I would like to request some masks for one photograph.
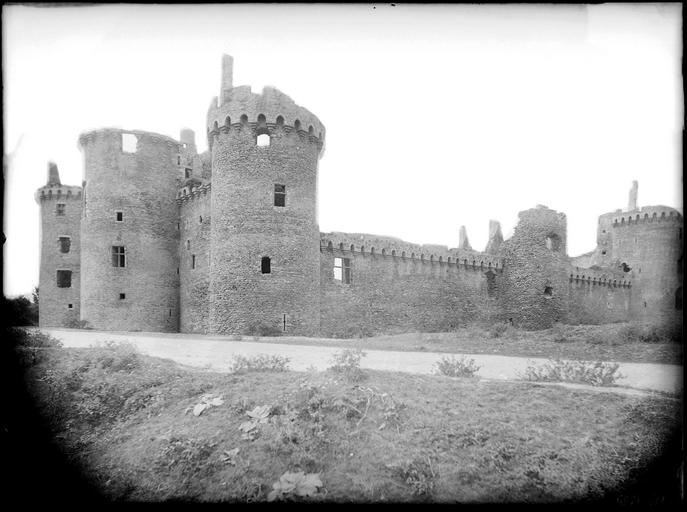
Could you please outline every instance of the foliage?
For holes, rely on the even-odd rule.
[[[4,317],[3,321],[6,326],[38,326],[38,303],[32,303],[26,296],[20,296],[12,298],[3,297],[2,309],[4,312]]]
[[[503,322],[500,323],[496,323],[492,325],[488,328],[488,333],[491,338],[500,338],[504,336],[508,333],[509,329],[509,324]]]
[[[167,443],[162,450],[156,462],[156,466],[158,470],[166,471],[173,470],[179,471],[182,477],[191,478],[206,475],[213,471],[213,465],[210,461],[218,443],[210,442],[204,439],[197,439],[178,436],[172,436],[166,439]]]
[[[91,324],[86,320],[81,320],[77,318],[73,318],[68,321],[66,325],[67,328],[78,329],[90,330],[94,329],[89,325]]]
[[[478,372],[481,367],[477,365],[472,358],[468,359],[465,355],[458,358],[452,355],[453,356],[443,356],[438,362],[433,365],[435,373],[452,377],[473,377]]]
[[[251,325],[248,329],[247,334],[257,337],[261,336],[272,337],[281,336],[283,333],[281,329],[277,326],[265,323],[257,323]]]
[[[418,458],[411,461],[406,461],[398,465],[387,466],[410,487],[414,496],[423,496],[428,497],[433,493],[437,476],[431,465],[431,461],[428,456],[426,459]]]
[[[259,354],[252,356],[244,356],[236,353],[232,358],[232,362],[229,369],[233,373],[262,372],[281,372],[288,371],[289,367],[290,358],[286,356],[263,354]]]
[[[27,366],[31,366],[40,363],[56,349],[62,348],[62,342],[55,338],[38,330],[30,330],[17,327],[10,327],[4,332],[8,339],[13,340],[21,363]]]
[[[566,361],[558,359],[554,359],[540,365],[530,365],[526,368],[524,373],[520,375],[520,379],[531,381],[558,382],[566,382],[586,384],[594,386],[614,386],[617,380],[623,377],[619,372],[618,374],[619,364],[598,361],[594,362],[584,361]]]
[[[618,336],[622,342],[629,343],[654,343],[677,342],[681,342],[682,338],[682,330],[681,325],[668,325],[646,324],[635,322],[631,322],[621,328],[618,333]]]
[[[312,473],[306,474],[302,471],[297,472],[285,472],[278,481],[273,484],[273,489],[269,494],[267,500],[272,501],[294,496],[299,497],[310,497],[319,495],[319,488],[324,487],[318,473]]]
[[[365,379],[365,374],[360,367],[361,359],[366,356],[365,352],[358,348],[354,349],[344,349],[333,354],[332,358],[330,360],[331,366],[327,369],[342,375],[348,380],[356,382]]]

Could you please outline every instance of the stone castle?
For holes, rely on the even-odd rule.
[[[499,223],[491,220],[488,246],[482,251],[473,250],[462,227],[457,247],[411,244],[395,238],[356,233],[320,233],[317,221],[317,172],[325,141],[325,128],[318,118],[276,88],[266,86],[259,95],[248,86],[233,87],[233,58],[224,55],[220,96],[212,99],[207,114],[208,152],[197,153],[193,130],[182,129],[179,140],[151,132],[103,129],[83,133],[78,140],[85,159],[83,186],[62,186],[56,164],[49,163],[47,184],[35,193],[41,209],[40,325],[46,327],[87,325],[104,330],[231,334],[246,333],[352,337],[363,334],[448,330],[472,321],[508,321],[527,329],[548,328],[555,322],[596,323],[636,320],[664,322],[681,319],[683,214],[667,206],[637,207],[637,182],[633,183],[628,206],[599,216],[596,250],[574,258],[566,256],[566,215],[542,206],[520,212],[513,236],[504,241]]]

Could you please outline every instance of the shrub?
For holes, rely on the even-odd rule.
[[[9,298],[3,296],[2,303],[2,308],[4,312],[3,325],[10,326],[34,326],[38,325],[38,304],[30,301],[27,297],[21,296]]]
[[[331,365],[328,369],[336,373],[342,374],[349,380],[354,381],[358,381],[363,379],[366,376],[360,367],[361,358],[367,356],[365,352],[358,348],[354,349],[344,349],[335,353],[330,360]]]
[[[249,327],[247,334],[255,336],[279,336],[283,333],[280,328],[274,325],[270,325],[265,323],[259,324],[254,324]]]
[[[476,365],[474,359],[468,359],[465,355],[458,358],[452,355],[453,356],[443,356],[433,367],[435,373],[452,377],[472,377],[478,372],[481,367]]]
[[[245,356],[237,354],[232,357],[232,362],[229,369],[233,373],[262,372],[283,372],[288,370],[290,358],[285,356],[264,354],[259,354],[252,356]]]
[[[13,340],[17,354],[20,363],[27,366],[31,366],[43,361],[54,349],[58,349],[62,347],[62,342],[55,338],[38,330],[28,330],[16,327],[6,328],[5,333],[6,339]]]
[[[67,322],[65,326],[68,328],[78,329],[91,330],[93,329],[87,320],[80,320],[76,318],[74,318]]]
[[[559,359],[555,359],[540,365],[529,365],[520,376],[523,380],[533,381],[554,382],[566,382],[586,384],[594,386],[611,386],[615,384],[616,380],[623,377],[618,371],[619,367],[617,363],[578,361],[564,361]]]
[[[666,325],[644,324],[633,322],[620,328],[618,332],[618,337],[622,342],[631,343],[639,342],[644,343],[680,342],[682,338],[682,329],[681,325],[676,325],[672,324]]]
[[[399,466],[390,466],[394,473],[402,479],[411,489],[413,496],[423,496],[427,497],[431,495],[434,490],[436,475],[431,465],[429,458],[425,460],[417,458],[410,462],[405,462]]]

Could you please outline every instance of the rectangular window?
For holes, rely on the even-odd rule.
[[[56,215],[59,216],[64,216],[65,214],[66,208],[66,204],[62,203],[57,203],[56,206]]]
[[[352,280],[351,261],[349,258],[334,258],[334,279],[340,281],[344,284],[350,284]]]
[[[112,267],[126,267],[126,262],[125,247],[121,246],[112,246]]]
[[[286,196],[285,185],[275,184],[274,187],[274,206],[285,207],[285,200]]]
[[[188,168],[185,168],[185,177],[186,179],[190,178],[192,173],[192,169]]]
[[[71,238],[67,236],[60,236],[59,238],[60,250],[61,253],[69,253],[70,251],[71,242]]]
[[[72,305],[71,303],[67,305],[68,309],[73,309],[73,303]]]
[[[116,211],[116,221],[119,222],[123,222],[123,212],[121,211]]]
[[[57,270],[57,274],[56,279],[58,288],[71,288],[71,282],[72,270]]]
[[[137,148],[137,136],[133,134],[127,133],[122,133],[122,151],[128,153],[135,153]]]
[[[126,298],[126,294],[124,293],[119,293],[119,299],[121,300],[125,300]]]

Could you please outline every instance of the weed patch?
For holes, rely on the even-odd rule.
[[[613,386],[619,378],[623,377],[618,371],[620,365],[616,363],[577,361],[564,361],[559,359],[555,359],[539,365],[532,364],[527,367],[523,373],[518,376],[523,380],[531,381],[554,382],[565,382],[587,384],[594,386]]]
[[[327,369],[329,370],[342,375],[348,380],[355,382],[363,380],[366,375],[360,367],[361,359],[367,355],[360,349],[344,349],[335,353],[330,361],[331,366]]]
[[[252,356],[245,356],[237,354],[232,357],[232,362],[229,369],[233,373],[262,372],[281,372],[288,371],[289,367],[290,358],[286,356],[263,354],[259,354]]]
[[[458,358],[454,356],[443,356],[438,362],[433,365],[434,372],[438,374],[453,377],[473,377],[478,372],[481,367],[477,365],[472,358],[468,359],[465,355]]]

